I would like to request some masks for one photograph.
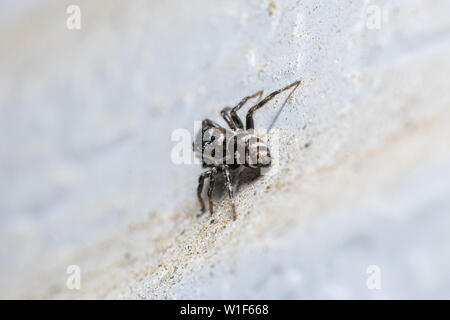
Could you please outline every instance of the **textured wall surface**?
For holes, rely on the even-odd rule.
[[[287,0],[259,1],[76,1],[81,10],[81,30],[69,30],[66,26],[68,1],[40,1],[5,2],[0,9],[0,297],[38,298],[450,298],[449,216],[450,212],[450,36],[449,1],[442,0],[349,1]],[[238,219],[232,222],[227,198],[216,199],[216,217],[196,216],[199,208],[195,194],[199,165],[175,165],[171,160],[171,133],[178,128],[194,129],[194,121],[207,117],[216,120],[222,107],[236,104],[243,97],[264,88],[266,94],[300,78],[303,83],[287,103],[275,125],[279,140],[279,169],[240,188],[236,195]],[[282,104],[285,93],[255,116],[258,127],[267,128]],[[66,286],[68,265],[81,267],[81,290],[69,290]],[[375,265],[380,271],[381,289],[369,290],[367,267]]]

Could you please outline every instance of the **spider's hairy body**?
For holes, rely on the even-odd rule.
[[[210,130],[214,132],[211,136],[207,136],[206,132],[203,132],[203,140],[200,136],[202,131],[199,132],[198,140],[203,142],[195,149],[196,155],[202,162],[203,168],[215,167],[226,164],[229,169],[233,170],[243,166],[249,168],[256,168],[269,167],[271,163],[270,155],[270,151],[267,145],[262,138],[250,131],[241,129],[233,130],[226,129],[224,133],[210,127]]]
[[[270,167],[271,163],[271,157],[269,148],[262,138],[255,133],[254,126],[253,113],[264,105],[278,94],[293,87],[292,93],[299,85],[301,81],[297,81],[279,90],[273,92],[249,109],[246,116],[246,122],[245,129],[243,123],[237,114],[237,112],[249,99],[262,96],[263,91],[260,91],[250,96],[243,98],[238,105],[233,108],[226,108],[221,111],[221,115],[230,128],[228,129],[221,126],[215,122],[208,119],[203,120],[202,125],[202,129],[198,132],[194,146],[194,151],[197,157],[202,160],[203,168],[209,169],[200,175],[197,193],[202,212],[205,212],[205,205],[202,197],[202,193],[205,179],[209,178],[208,196],[210,213],[213,214],[213,210],[212,195],[217,174],[222,173],[224,177],[227,190],[230,198],[234,220],[236,217],[236,212],[233,201],[233,193],[230,172],[242,166],[248,168],[257,169]]]

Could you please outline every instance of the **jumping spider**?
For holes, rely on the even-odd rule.
[[[271,157],[269,147],[254,133],[254,125],[253,114],[278,94],[293,87],[292,94],[299,85],[301,81],[297,81],[285,87],[270,94],[249,109],[246,116],[246,123],[245,130],[243,123],[237,114],[238,110],[250,99],[257,97],[261,98],[263,94],[262,90],[252,95],[245,97],[234,108],[226,107],[221,111],[221,115],[230,128],[229,130],[208,119],[203,120],[202,127],[197,136],[198,143],[194,144],[193,148],[196,156],[202,160],[202,166],[209,169],[200,175],[197,192],[198,199],[200,203],[202,212],[205,212],[205,204],[202,197],[202,193],[205,179],[209,177],[209,185],[207,193],[209,204],[209,210],[211,215],[214,213],[213,208],[212,196],[215,184],[216,175],[221,172],[224,176],[226,188],[230,199],[234,221],[236,218],[236,210],[233,201],[233,189],[230,174],[230,170],[234,170],[243,165],[244,167],[256,169],[266,168],[271,166]],[[213,131],[213,134],[206,136],[209,131]]]

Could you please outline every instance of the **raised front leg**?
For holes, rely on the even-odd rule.
[[[243,123],[237,114],[237,111],[250,99],[258,96],[261,97],[263,93],[263,90],[261,90],[256,93],[252,95],[245,97],[239,102],[240,103],[233,108],[232,108],[230,113],[231,115],[231,117],[234,122],[239,129],[244,129]]]
[[[284,91],[285,91],[295,86],[291,93],[292,94],[302,81],[297,81],[279,90],[273,92],[266,97],[261,101],[251,108],[249,110],[246,117],[246,128],[247,130],[252,129],[254,129],[254,125],[253,114],[255,111],[259,109],[272,99],[277,95]]]
[[[227,107],[222,110],[221,111],[221,115],[225,121],[226,121],[228,125],[232,130],[236,130],[237,129],[236,125],[231,117],[230,118],[229,111],[232,109],[229,107]]]

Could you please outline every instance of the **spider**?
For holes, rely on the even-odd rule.
[[[212,197],[215,185],[216,178],[219,173],[222,173],[225,180],[225,186],[229,196],[234,220],[236,219],[236,211],[233,199],[233,191],[230,171],[238,168],[242,166],[249,168],[256,169],[266,168],[271,166],[271,157],[269,148],[254,132],[254,122],[253,117],[254,113],[277,95],[293,87],[294,87],[289,96],[293,93],[302,81],[296,81],[281,89],[271,93],[248,110],[246,117],[246,123],[245,128],[237,113],[248,100],[257,97],[261,98],[263,94],[263,90],[259,91],[252,95],[245,97],[233,108],[227,107],[220,111],[222,117],[228,125],[229,129],[224,128],[212,120],[206,119],[202,121],[202,127],[199,131],[196,140],[200,143],[193,143],[193,149],[196,156],[202,160],[202,166],[209,169],[201,174],[198,181],[197,196],[200,203],[202,213],[205,213],[205,205],[202,195],[205,179],[209,178],[209,184],[207,193],[209,204],[210,215],[214,214]]]

